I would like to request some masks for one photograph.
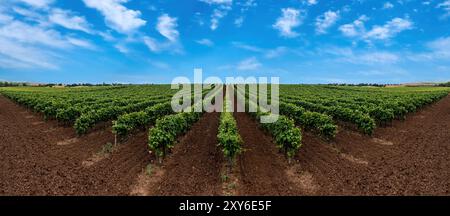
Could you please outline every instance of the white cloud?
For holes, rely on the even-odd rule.
[[[38,8],[45,8],[47,7],[55,1],[53,0],[20,0],[20,1],[25,3],[31,6]]]
[[[364,24],[364,22],[368,20],[366,16],[362,16],[351,24],[347,24],[340,26],[339,30],[342,32],[344,36],[358,38],[366,41],[377,40],[386,40],[390,39],[394,37],[398,34],[406,30],[409,30],[413,28],[413,23],[409,19],[397,18],[392,19],[382,26],[377,25],[373,26],[370,31],[366,31]]]
[[[383,5],[383,9],[390,9],[394,8],[394,5],[390,2],[385,2]]]
[[[239,16],[241,17],[236,18],[234,22],[235,26],[239,28],[240,27],[242,27],[244,21],[244,17],[243,16]]]
[[[340,17],[338,11],[334,12],[335,11],[328,11],[324,13],[324,14],[317,17],[316,20],[315,24],[316,28],[316,33],[320,34],[324,34],[327,33],[327,29],[334,25]]]
[[[304,0],[303,3],[309,5],[307,6],[315,5],[319,2],[316,0]]]
[[[270,49],[265,52],[264,56],[269,59],[276,58],[284,54],[288,51],[288,48],[284,47],[278,47],[274,49]]]
[[[170,53],[181,54],[183,53],[183,50],[180,44],[176,41],[173,42],[169,40],[165,41],[159,41],[151,37],[145,36],[144,35],[143,40],[144,44],[149,48],[149,50],[155,53],[159,53],[165,51],[169,51]]]
[[[388,52],[371,52],[373,53],[368,53],[356,56],[355,56],[354,60],[353,58],[354,63],[363,62],[361,63],[372,64],[393,64],[398,62],[400,58],[395,54]]]
[[[205,39],[198,40],[195,42],[201,45],[207,46],[210,47],[214,46],[214,42],[213,42],[209,39],[203,38]]]
[[[407,56],[409,60],[416,61],[425,61],[446,60],[450,60],[450,37],[442,37],[444,38],[439,38],[433,41],[426,43],[426,47],[429,50],[421,53],[413,53]]]
[[[409,74],[408,72],[401,68],[395,67],[385,67],[387,68],[377,69],[372,69],[360,71],[356,71],[355,73],[360,75],[367,76],[386,76],[399,75],[404,76]]]
[[[35,11],[36,10],[27,9],[20,7],[13,7],[12,10],[17,14],[24,16],[24,20],[38,23],[42,26],[46,26],[50,25],[50,24],[47,17]]]
[[[170,69],[170,65],[164,62],[158,61],[149,61],[150,64],[155,67],[159,69],[165,70]]]
[[[365,32],[364,22],[368,20],[368,17],[364,15],[362,15],[356,20],[352,23],[350,24],[346,24],[339,27],[339,29],[345,36],[350,37],[355,37]]]
[[[81,39],[70,37],[68,37],[67,40],[69,43],[75,46],[83,48],[92,50],[96,50],[97,49],[95,45],[94,45],[88,41]]]
[[[257,57],[252,57],[247,59],[246,59],[242,61],[237,65],[237,69],[239,70],[246,71],[251,70],[255,70],[259,69],[262,65],[256,58]]]
[[[223,18],[229,13],[227,12],[231,9],[214,9],[213,14],[211,16],[211,22],[210,29],[214,31],[215,30],[218,28],[220,21]]]
[[[204,2],[212,5],[213,4],[232,4],[233,0],[201,0],[199,1]]]
[[[432,50],[439,51],[445,51],[449,53],[450,53],[450,37],[446,37],[444,38],[440,38],[433,41],[427,44],[427,47],[431,48]]]
[[[145,37],[143,38],[144,42],[149,49],[154,52],[160,52],[162,48],[155,39],[154,39],[150,37]]]
[[[210,25],[210,29],[214,31],[215,30],[219,27],[220,20],[226,16],[227,16],[229,11],[232,10],[232,6],[233,2],[232,0],[200,0],[198,1],[203,2],[215,7],[211,16]]]
[[[327,47],[323,48],[319,48],[316,54],[321,55],[330,55],[338,62],[345,62],[354,64],[369,65],[389,65],[394,64],[399,62],[401,58],[398,55],[398,54],[386,51],[355,51],[351,48],[333,47]]]
[[[232,42],[232,45],[237,48],[256,53],[258,53],[262,54],[263,57],[267,59],[271,59],[279,57],[292,50],[289,49],[289,48],[281,46],[271,49],[266,49],[255,46],[250,45],[240,42]]]
[[[70,11],[59,9],[54,9],[50,12],[49,16],[49,20],[53,23],[57,24],[66,28],[69,29],[82,31],[87,33],[91,33],[93,32],[90,28],[89,24],[84,17],[72,15]]]
[[[158,18],[158,22],[156,28],[158,32],[169,40],[173,42],[178,40],[179,34],[178,30],[176,29],[177,27],[177,18],[170,17],[168,14],[163,14]]]
[[[130,52],[129,50],[124,44],[120,43],[113,46],[120,52],[124,54],[128,54]]]
[[[167,39],[164,41],[159,41],[151,37],[145,36],[143,37],[143,41],[148,48],[153,52],[158,53],[164,51],[168,51],[174,53],[183,53],[182,48],[179,42],[179,33],[177,29],[177,18],[170,17],[168,14],[164,14],[158,17],[158,21],[156,25],[156,30]]]
[[[248,51],[257,52],[263,52],[264,50],[264,49],[254,46],[239,42],[232,42],[232,45],[238,48],[243,49]]]
[[[280,33],[280,35],[284,37],[291,38],[298,36],[297,32],[293,31],[293,27],[294,29],[302,24],[300,18],[300,11],[293,8],[283,8],[282,11],[282,16],[278,18],[276,22],[273,26],[273,28],[277,29]]]
[[[33,68],[58,69],[57,65],[51,63],[50,57],[45,50],[38,49],[30,46],[20,44],[8,38],[0,37],[0,63],[1,61],[0,68]]]
[[[21,1],[32,7],[19,7],[15,4],[9,5],[8,10],[11,10],[13,14],[20,15],[17,19],[5,13],[2,7],[2,15],[0,15],[0,61],[5,65],[0,65],[2,67],[21,69],[34,69],[38,68],[53,69],[58,69],[58,65],[57,60],[64,57],[61,52],[65,53],[75,48],[97,50],[96,46],[87,40],[79,38],[74,34],[66,35],[52,28],[56,25],[62,26],[68,29],[90,32],[89,25],[86,20],[82,17],[74,15],[71,11],[55,8],[51,9],[50,5],[55,1]]]
[[[446,18],[450,17],[450,0],[447,0],[437,5],[437,8],[441,8],[446,11],[446,14],[443,15],[442,18]]]
[[[240,1],[237,1],[236,4],[239,8],[240,6],[240,15],[236,18],[234,20],[234,25],[238,28],[242,27],[246,17],[245,14],[250,8],[257,7],[258,5],[256,1],[257,0],[244,0]]]
[[[8,38],[13,39],[21,43],[36,44],[59,48],[65,48],[69,47],[69,43],[65,40],[61,34],[55,30],[47,29],[38,26],[34,26],[18,21],[14,21],[10,23],[1,27],[0,28],[0,36]]]
[[[413,25],[414,24],[410,21],[406,19],[399,18],[395,18],[393,19],[382,26],[374,26],[371,31],[367,32],[365,36],[364,37],[368,39],[377,39],[382,40],[389,39],[396,36],[399,33],[403,31],[412,29]]]
[[[47,28],[50,26],[33,25],[13,19],[11,22],[0,26],[0,44],[1,54],[0,58],[3,63],[7,63],[9,68],[37,68],[56,69],[59,67],[54,63],[54,57],[57,56],[53,51],[60,50],[65,51],[74,48],[81,48],[95,50],[97,47],[88,41],[71,36],[66,36],[55,30]]]
[[[0,14],[0,24],[3,24],[11,22],[13,19],[13,17],[5,14]]]
[[[113,29],[121,33],[130,33],[143,26],[146,24],[146,21],[140,18],[142,12],[135,10],[128,9],[121,4],[129,2],[127,0],[83,0],[83,1],[87,7],[93,8],[101,12],[105,19],[107,25]]]
[[[241,6],[241,12],[245,12],[250,9],[250,8],[255,7],[259,4],[256,3],[256,0],[247,0],[243,2],[238,1],[236,4],[240,6]]]

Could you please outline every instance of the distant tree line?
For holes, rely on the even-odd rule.
[[[28,83],[13,82],[0,81],[0,87],[5,87],[20,86],[26,86],[27,84]]]
[[[88,87],[97,86],[121,86],[126,85],[128,84],[114,83],[103,83],[99,84],[85,83],[74,83],[72,84],[68,84],[64,86],[69,87],[73,87],[84,86]]]
[[[365,83],[353,84],[337,83],[331,83],[333,84],[329,84],[327,85],[336,86],[361,86],[359,87],[364,86],[381,87],[386,87],[386,84],[382,84],[370,83]]]
[[[440,87],[450,87],[450,82],[446,82],[448,83],[443,83],[437,85]]]
[[[33,84],[25,82],[14,82],[0,81],[0,87],[9,87],[26,86],[30,86],[49,87],[63,87],[61,86],[68,87],[75,87],[84,86],[88,87],[97,86],[122,86],[127,85],[129,84],[113,83],[103,83],[99,84],[85,83],[75,83],[71,84],[55,83],[49,83],[45,84],[39,83]]]

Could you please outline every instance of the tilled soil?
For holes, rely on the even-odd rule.
[[[222,191],[221,173],[220,173],[223,161],[223,156],[217,145],[217,137],[219,121],[219,113],[206,113],[190,130],[175,146],[171,155],[164,162],[164,173],[159,182],[151,188],[149,194],[154,195],[221,195]]]
[[[435,104],[431,105],[416,113],[409,116],[403,121],[394,121],[391,127],[377,128],[372,138],[353,131],[341,130],[332,143],[327,143],[307,133],[303,139],[304,145],[297,156],[298,164],[296,171],[296,175],[309,175],[312,179],[311,184],[317,189],[312,192],[303,191],[303,194],[328,195],[450,195],[450,95]]]
[[[393,122],[392,126],[376,129],[375,134],[371,137],[346,129],[341,128],[335,140],[327,142],[308,132],[303,132],[303,145],[294,162],[289,165],[283,155],[279,153],[270,137],[258,128],[258,123],[245,114],[235,113],[240,133],[245,142],[244,147],[246,151],[238,158],[239,173],[239,184],[237,189],[238,195],[450,195],[450,96],[409,116],[406,120]],[[120,195],[130,194],[139,176],[152,160],[147,148],[147,132],[139,132],[123,143],[112,153],[87,167],[82,164],[97,154],[107,142],[113,142],[114,138],[108,123],[101,129],[97,129],[85,136],[77,137],[72,128],[60,126],[54,121],[44,122],[41,116],[27,110],[0,96],[0,195]],[[170,156],[164,162],[162,175],[155,185],[149,188],[151,195],[218,195],[222,194],[221,169],[224,163],[222,153],[217,146],[218,113],[205,114],[185,136],[181,138]]]
[[[27,110],[0,96],[0,195],[71,195],[126,194],[138,173],[145,165],[149,159],[145,144],[135,139],[144,140],[145,134],[138,135],[128,142],[119,147],[116,152],[88,168],[81,164],[102,150],[103,145],[114,140],[110,127],[78,138],[72,128],[59,126],[55,121],[44,122],[41,116]]]
[[[235,112],[234,115],[237,122],[238,129],[243,141],[243,146],[244,150],[239,157],[238,162],[240,178],[240,184],[238,187],[238,195],[254,195],[258,196],[273,195],[294,195],[299,193],[298,186],[288,178],[287,171],[289,168],[287,161],[281,153],[277,149],[270,136],[262,131],[259,127],[258,122],[251,118],[248,114],[240,112]],[[235,110],[241,110],[237,108],[244,105],[240,103],[234,103]]]
[[[286,172],[288,165],[286,160],[281,153],[279,153],[270,137],[258,128],[258,123],[252,119],[245,113],[235,113],[235,117],[238,125],[238,129],[244,142],[243,146],[244,151],[239,157],[238,164],[240,168],[240,184],[238,190],[238,195],[294,195],[298,193],[296,185],[289,181]]]

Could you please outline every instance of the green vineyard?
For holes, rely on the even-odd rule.
[[[142,85],[140,86],[62,88],[30,87],[9,87],[0,89],[1,94],[21,105],[37,113],[41,113],[46,120],[53,119],[64,125],[71,125],[79,136],[87,135],[96,125],[107,123],[119,141],[133,135],[137,131],[148,130],[148,147],[161,161],[175,145],[177,139],[188,131],[194,123],[201,119],[204,112],[193,112],[195,107],[203,111],[204,101],[216,98],[223,98],[222,112],[217,137],[225,158],[232,163],[242,150],[242,141],[233,114],[235,98],[246,98],[245,102],[237,102],[238,106],[244,106],[247,113],[256,121],[271,114],[268,108],[249,98],[258,98],[262,95],[271,101],[270,86],[266,92],[250,93],[248,84],[244,90],[238,88],[233,95],[225,95],[221,88],[202,91],[203,100],[189,105],[192,111],[176,113],[172,110],[171,99],[178,90],[171,89],[169,85]],[[448,88],[429,87],[405,88],[407,87],[389,88],[355,87],[308,85],[280,85],[280,102],[270,104],[279,106],[278,120],[272,123],[259,123],[262,129],[271,135],[276,146],[289,158],[293,158],[304,144],[302,140],[302,131],[309,131],[326,140],[333,140],[341,127],[355,128],[363,134],[372,135],[377,127],[383,127],[395,120],[404,120],[409,113],[414,112],[447,96],[449,92]],[[256,113],[249,110],[251,106],[256,107]],[[194,98],[194,91],[189,94]]]

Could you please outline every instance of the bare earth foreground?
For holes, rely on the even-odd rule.
[[[216,138],[219,115],[215,113],[205,115],[186,136],[180,138],[179,142],[162,166],[154,166],[155,174],[149,178],[149,184],[142,184],[142,175],[153,158],[147,153],[147,131],[137,132],[108,155],[98,155],[102,148],[106,143],[115,141],[109,123],[105,123],[86,136],[77,137],[72,128],[58,125],[56,121],[44,121],[42,117],[0,96],[0,195],[121,195],[138,194],[161,195],[219,195],[223,193],[220,170],[224,162]],[[236,190],[238,195],[450,195],[450,95],[437,103],[407,117],[406,121],[395,121],[391,126],[377,129],[372,137],[365,136],[353,131],[341,128],[335,140],[329,143],[308,133],[304,133],[303,146],[291,165],[277,151],[269,136],[260,130],[257,123],[244,114],[236,114],[239,130],[245,142],[244,147],[246,151],[239,157],[237,173],[238,183]]]

